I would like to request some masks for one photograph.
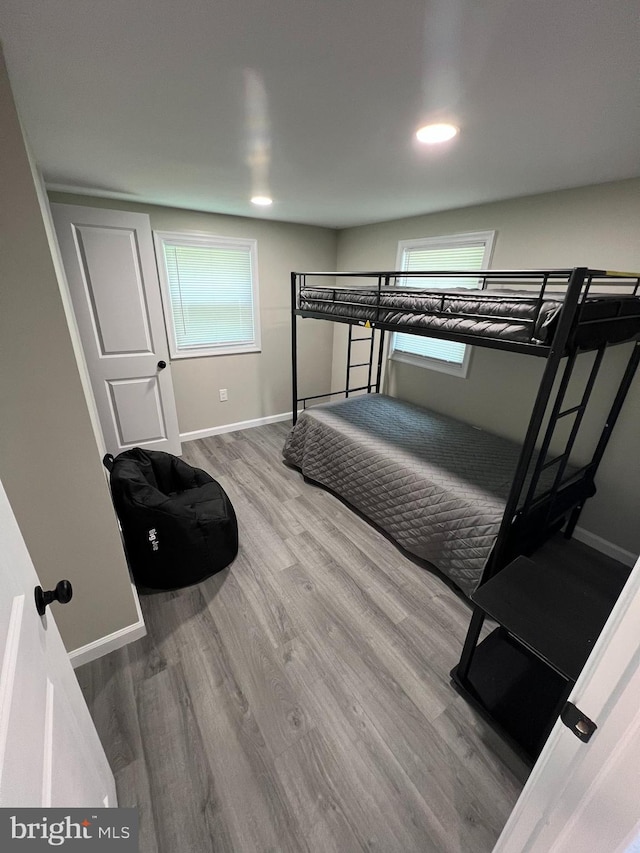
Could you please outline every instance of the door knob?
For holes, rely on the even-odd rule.
[[[46,607],[55,601],[65,604],[71,600],[73,592],[71,583],[67,580],[61,580],[53,591],[44,591],[40,585],[35,588],[35,600],[37,612],[42,617],[45,613]]]
[[[166,361],[162,360],[160,360],[159,362],[158,360],[157,366],[158,370],[163,370],[167,365]]]

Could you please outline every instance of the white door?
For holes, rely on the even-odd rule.
[[[640,842],[640,559],[636,565],[570,697],[570,701],[598,726],[588,743],[581,742],[561,721],[557,722],[494,849],[494,853],[639,853]]]
[[[149,216],[143,214],[59,204],[52,204],[51,209],[107,451],[114,454],[135,446],[167,451],[178,456],[181,452],[167,341]]]
[[[39,581],[4,490],[0,482],[0,583],[3,590],[0,604],[0,807],[100,807],[117,805],[114,779],[55,623],[52,610],[63,605],[54,603],[48,607],[43,618],[37,614],[34,591]],[[73,607],[73,600],[64,606]]]

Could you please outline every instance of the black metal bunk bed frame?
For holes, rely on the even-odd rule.
[[[585,501],[595,493],[594,479],[640,360],[640,339],[636,341],[590,462],[565,478],[568,462],[606,350],[613,343],[605,341],[586,345],[577,339],[576,329],[601,320],[581,319],[582,310],[594,282],[600,287],[627,287],[635,297],[640,294],[640,275],[579,267],[571,269],[401,272],[291,272],[292,398],[293,423],[296,423],[299,403],[305,408],[308,402],[361,391],[380,392],[386,331],[396,331],[543,357],[546,361],[492,555],[483,575],[483,583],[520,554],[529,553],[566,524],[565,537],[571,538]],[[489,281],[539,287],[533,319],[517,322],[531,325],[528,340],[510,340],[486,334],[482,336],[446,330],[401,325],[384,321],[382,297],[397,281],[412,278],[423,280],[451,278],[477,279],[484,289]],[[298,396],[298,364],[296,316],[349,324],[346,382],[344,390],[303,397]],[[349,314],[349,309],[359,305],[349,299],[349,292],[338,284],[318,286],[331,292],[330,304],[345,306],[343,313],[326,313],[301,306],[300,295],[308,280],[322,277],[332,279],[350,278],[375,282],[374,318],[366,321]],[[552,340],[542,344],[534,337],[548,288],[559,283],[567,286]],[[595,351],[596,355],[579,404],[563,410],[563,404],[578,354]],[[558,423],[570,415],[575,417],[563,452],[547,461],[548,452]],[[370,340],[369,361],[351,363],[352,342]],[[351,368],[365,366],[369,368],[367,383],[354,388],[349,387]],[[536,451],[556,380],[564,357],[567,361],[561,376],[541,443]],[[557,470],[550,487],[538,495],[537,489],[543,472],[555,465]],[[450,292],[443,289],[440,311],[429,311],[436,316],[445,316],[444,299]],[[613,316],[606,321],[610,325],[628,322],[629,317]],[[353,337],[353,327],[371,329],[370,335]],[[373,374],[376,329],[379,333],[375,382]],[[497,319],[479,314],[465,314],[466,318],[485,320]],[[486,292],[486,299],[505,298],[498,293]],[[403,313],[425,313],[417,309],[403,309]],[[405,288],[405,292],[417,293],[415,288]]]

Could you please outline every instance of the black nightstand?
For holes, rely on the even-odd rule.
[[[475,591],[472,597],[475,606],[460,662],[451,672],[454,686],[511,744],[526,761],[533,763],[541,750],[617,599],[626,579],[624,572],[605,572],[577,564],[551,566],[523,557],[519,557]],[[478,644],[483,623],[488,615],[500,626]]]

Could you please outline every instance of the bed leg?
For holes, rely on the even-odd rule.
[[[484,621],[485,615],[481,608],[475,606],[468,630],[459,663],[455,669],[457,680],[464,684],[467,680],[470,665]]]
[[[570,516],[565,529],[564,534],[564,539],[571,539],[583,507],[583,504],[581,503],[573,509]]]

